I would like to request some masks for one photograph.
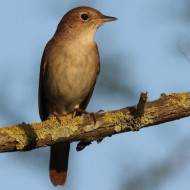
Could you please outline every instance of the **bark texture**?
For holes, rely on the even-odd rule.
[[[130,107],[127,107],[117,110],[96,114],[96,119],[95,123],[92,116],[79,117],[71,118],[65,117],[61,117],[59,122],[55,117],[53,117],[46,121],[39,123],[34,123],[28,124],[24,123],[13,126],[5,127],[0,129],[0,152],[22,151],[26,151],[37,148],[47,146],[61,142],[69,142],[78,141],[82,142],[101,141],[104,137],[109,137],[115,134],[132,131],[137,131],[142,128],[151,126],[156,125],[162,123],[171,121],[190,116],[190,92],[185,93],[173,93],[169,95],[161,94],[160,98],[154,101],[147,102],[147,93],[142,93],[138,104]]]

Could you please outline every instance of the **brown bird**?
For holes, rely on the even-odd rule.
[[[42,58],[40,71],[39,92],[39,111],[42,122],[52,115],[70,115],[71,117],[82,114],[79,110],[85,110],[92,95],[98,74],[100,70],[99,58],[99,54],[97,46],[94,40],[95,33],[100,26],[107,22],[116,20],[116,18],[103,15],[103,14],[96,10],[89,7],[78,7],[71,10],[63,16],[52,39],[46,45]],[[62,143],[51,146],[50,165],[50,178],[54,186],[65,184],[67,174],[70,143]]]

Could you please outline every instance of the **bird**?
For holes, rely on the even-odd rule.
[[[94,39],[95,34],[98,28],[107,22],[116,20],[117,18],[104,15],[100,12],[90,7],[77,7],[72,9],[63,16],[56,29],[55,33],[45,47],[41,61],[39,83],[38,96],[39,114],[42,121],[46,120],[53,115],[71,117],[82,115],[81,110],[85,111],[93,92],[96,81],[100,71],[100,61],[98,48]],[[50,157],[49,174],[51,182],[54,186],[63,185],[66,181],[68,167],[68,163],[70,144],[68,141],[60,144],[51,145],[50,150]]]

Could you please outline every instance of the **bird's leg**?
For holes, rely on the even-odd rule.
[[[53,113],[49,114],[48,119],[52,118],[50,117],[55,117],[59,123],[60,125],[61,123],[61,121],[60,116],[62,115],[58,114],[56,107],[57,106],[53,106]]]
[[[78,107],[77,108],[76,106],[75,111],[81,113],[81,114],[85,114],[86,115],[90,113]]]
[[[60,116],[57,112],[53,112],[53,113],[49,115],[47,119],[50,119],[51,117],[55,117],[59,123],[60,125],[61,121]]]
[[[87,147],[85,146],[88,146],[92,143],[90,142],[80,141],[77,145],[76,149],[77,151],[81,151],[85,148]],[[100,110],[94,113],[92,112],[90,113],[85,111],[86,113],[85,117],[86,116],[89,115],[93,117],[94,121],[94,126],[96,123],[96,115],[101,113],[105,111],[102,110]],[[102,141],[102,139],[100,139],[97,141],[98,143]]]
[[[105,111],[101,110],[100,110],[96,112],[88,112],[78,107],[76,107],[75,110],[76,111],[85,115],[86,116],[84,117],[89,116],[93,117],[94,125],[96,124],[96,115],[101,113]]]
[[[100,110],[96,112],[88,112],[78,107],[76,107],[75,110],[75,112],[82,113],[80,114],[85,114],[84,118],[85,117],[88,116],[92,116],[94,121],[94,126],[96,123],[96,115],[101,113],[105,111],[101,110]],[[91,143],[92,142],[88,142],[82,141],[78,143],[76,149],[78,151],[82,151],[85,147],[90,145]]]

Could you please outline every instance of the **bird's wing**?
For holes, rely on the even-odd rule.
[[[43,88],[45,87],[43,87],[44,81],[43,83],[44,77],[44,75],[46,67],[45,54],[45,50],[47,49],[45,49],[42,57],[40,71],[39,87],[38,92],[38,104],[40,117],[42,121],[46,120],[48,117],[48,111],[46,105],[46,100]]]
[[[50,159],[49,172],[50,178],[53,184],[53,185],[57,186],[58,185],[62,185],[65,183],[67,175],[68,164],[69,152],[70,147],[70,143],[65,142],[65,143],[58,144],[51,146]],[[39,85],[38,98],[39,111],[41,120],[43,121],[47,119],[49,115],[47,108],[46,100],[44,92],[44,75],[47,63],[45,57],[46,51],[48,51],[48,43],[44,51],[41,62],[40,73]]]

